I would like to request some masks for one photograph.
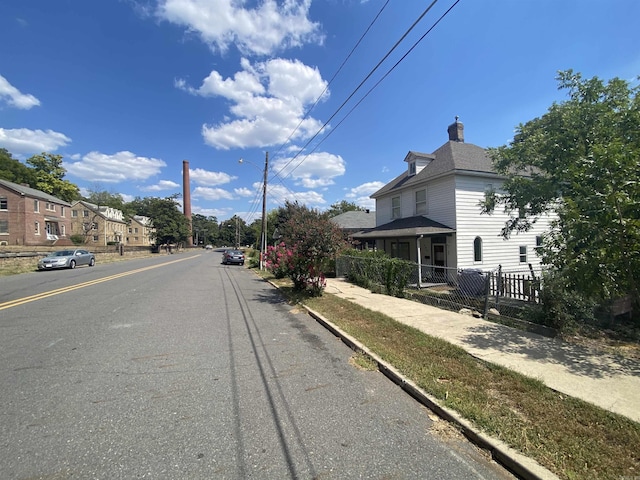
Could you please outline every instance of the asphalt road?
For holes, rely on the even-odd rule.
[[[349,362],[353,352],[307,315],[285,304],[275,289],[241,266],[221,266],[219,252],[198,251],[60,271],[36,272],[0,278],[0,479],[9,479],[325,479],[506,479],[512,477],[462,438],[441,432],[427,411],[380,373],[360,370]]]

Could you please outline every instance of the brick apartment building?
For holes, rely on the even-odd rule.
[[[26,186],[0,179],[0,246],[13,246],[17,245],[28,246],[68,246],[73,245],[69,237],[71,224],[70,213],[71,204],[65,201],[43,192]]]

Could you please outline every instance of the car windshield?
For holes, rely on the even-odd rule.
[[[71,256],[73,255],[73,251],[60,251],[55,253],[51,255],[53,256]]]
[[[242,255],[243,253],[242,251],[236,250],[231,250],[226,253],[233,255]]]

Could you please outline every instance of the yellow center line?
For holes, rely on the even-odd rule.
[[[45,292],[17,299],[2,303],[0,303],[0,310],[2,310],[21,305],[60,294],[98,284],[142,272],[169,265],[191,259],[196,258],[201,255],[196,255],[191,257],[179,259],[157,265],[150,266],[137,269],[86,282]]]

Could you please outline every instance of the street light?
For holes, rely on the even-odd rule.
[[[267,242],[266,233],[267,229],[266,208],[267,178],[268,180],[268,152],[266,152],[264,169],[263,176],[263,188],[262,211],[261,232],[259,266],[260,270],[264,270],[264,255],[266,252]],[[240,165],[246,161],[242,159],[239,159]],[[247,161],[246,162],[253,165],[257,168],[257,166],[251,162]]]

